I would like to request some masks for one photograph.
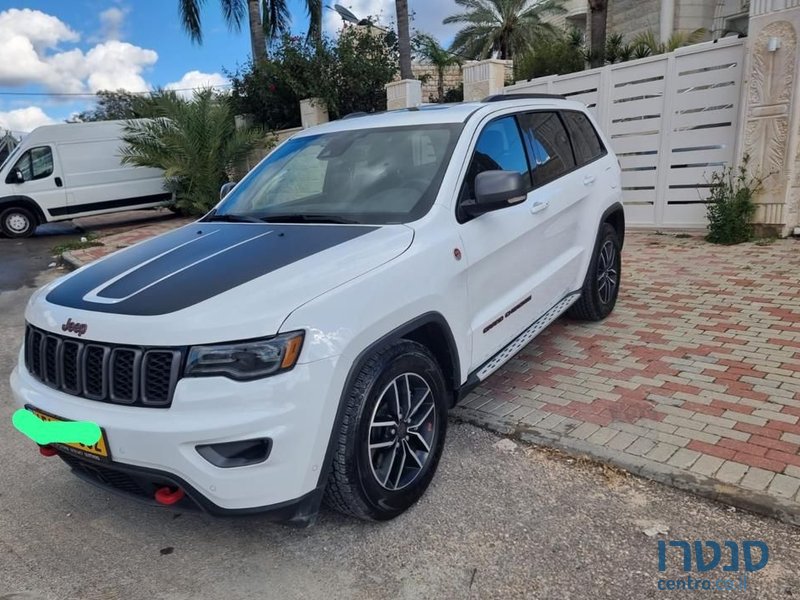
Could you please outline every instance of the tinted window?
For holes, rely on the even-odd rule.
[[[480,134],[462,191],[462,199],[474,199],[474,181],[479,173],[489,170],[503,170],[516,171],[528,178],[528,164],[515,117],[510,116],[498,119],[488,124]]]
[[[22,155],[15,165],[14,169],[22,172],[25,181],[40,179],[50,176],[53,171],[53,158],[51,149],[48,147],[37,147],[29,150]]]
[[[520,121],[530,158],[532,178],[534,186],[540,186],[557,178],[575,167],[575,163],[570,142],[563,124],[557,113],[553,112],[536,112],[522,115]]]
[[[579,165],[584,165],[604,155],[606,151],[596,131],[587,116],[579,112],[568,111],[562,113],[574,146],[576,158]]]

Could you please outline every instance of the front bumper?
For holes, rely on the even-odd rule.
[[[320,476],[343,381],[338,383],[336,357],[295,366],[292,371],[256,381],[236,382],[221,377],[185,378],[178,382],[171,407],[166,409],[123,406],[84,399],[53,390],[31,376],[23,366],[18,366],[11,374],[11,388],[15,402],[21,406],[30,405],[65,419],[95,422],[105,430],[112,462],[100,463],[99,468],[150,475],[157,481],[171,481],[183,488],[196,503],[209,512],[219,514],[285,507],[318,492],[324,482]],[[266,462],[233,468],[218,468],[197,453],[196,446],[262,437],[272,439],[272,449]]]

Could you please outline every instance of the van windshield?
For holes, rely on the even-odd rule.
[[[0,163],[0,172],[2,172],[9,163],[16,158],[16,156],[20,153],[22,146],[21,141],[10,153],[2,163]]]
[[[462,124],[438,124],[356,130],[300,137],[286,142],[251,172],[208,218],[216,220],[348,222],[378,224],[411,222],[426,214],[434,201]]]

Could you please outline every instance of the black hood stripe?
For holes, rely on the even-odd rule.
[[[56,287],[47,296],[47,302],[73,308],[101,312],[134,315],[159,315],[177,311],[200,302],[280,268],[373,231],[377,227],[342,225],[316,225],[195,223],[148,241],[91,265]]]

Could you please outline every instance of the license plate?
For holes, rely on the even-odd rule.
[[[96,460],[101,460],[106,461],[111,459],[110,455],[105,431],[101,427],[101,436],[97,443],[91,446],[79,443],[57,443],[49,444],[53,447],[75,455]],[[26,407],[32,412],[44,421],[68,422],[69,420],[46,413],[38,409],[31,407]]]

